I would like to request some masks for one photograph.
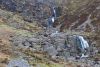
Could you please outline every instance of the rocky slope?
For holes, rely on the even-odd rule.
[[[56,22],[54,26],[58,24],[56,23],[60,23],[57,25],[61,24],[60,30],[63,31],[61,30],[68,28],[66,29],[75,30],[86,31],[87,32],[91,31],[95,31],[99,30],[99,25],[100,27],[99,20],[99,16],[100,12],[99,14],[100,9],[99,11],[100,1],[99,0],[95,0],[97,1],[93,0],[91,2],[88,0],[89,2],[90,3],[87,2],[83,5],[78,6],[79,5],[75,5],[79,3],[75,3],[78,1],[74,2],[73,1],[73,6],[77,6],[75,10],[75,8],[74,8],[70,6],[71,7],[67,9],[71,10],[69,9],[73,8],[74,12],[73,10],[72,13],[68,13],[64,15],[63,15],[59,18],[57,19],[61,21],[60,22]],[[81,4],[83,4],[82,2]]]
[[[30,67],[99,67],[100,65],[100,40],[100,28],[99,30],[100,24],[99,19],[100,11],[99,13],[100,7],[100,1],[98,0],[83,0],[85,1],[79,0],[45,0],[20,0],[0,0],[0,67],[6,67],[15,63],[20,62],[23,64],[26,62],[27,67],[29,66]],[[84,37],[90,45],[90,49],[89,52],[87,52],[89,56],[89,58],[82,58],[76,57],[80,54],[79,53],[75,47],[75,35],[80,35]],[[54,7],[60,7],[61,13],[61,15],[60,16],[56,18],[54,25],[53,23],[54,28],[46,28],[47,19],[51,16],[52,12],[52,7],[56,6]]]

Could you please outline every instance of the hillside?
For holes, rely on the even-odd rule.
[[[18,67],[100,67],[100,19],[100,1],[98,0],[50,0],[0,0],[0,67],[16,67],[18,64]],[[80,41],[78,46],[78,41],[81,40],[82,40],[82,37],[85,44],[89,43],[89,48],[88,48],[81,50],[83,48],[79,46],[82,44]],[[82,54],[87,54],[85,55],[89,57],[86,57]]]

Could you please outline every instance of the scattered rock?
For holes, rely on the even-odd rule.
[[[7,66],[8,67],[30,67],[30,66],[26,60],[22,59],[14,59],[10,61],[9,62]]]
[[[52,46],[48,45],[44,45],[44,49],[43,47],[44,51],[45,51],[51,56],[56,56],[58,52],[57,51],[53,46],[52,44]]]

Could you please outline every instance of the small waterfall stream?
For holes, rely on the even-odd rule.
[[[52,11],[52,15],[48,18],[48,22],[47,25],[48,27],[52,27],[54,22],[55,22],[56,15],[56,11],[55,7],[53,7],[51,13]]]
[[[89,49],[89,44],[88,43],[84,38],[83,36],[76,36],[76,43],[77,41],[76,45],[77,43],[77,48],[79,48],[82,54],[81,58],[82,57],[89,57],[83,53],[87,52],[88,47]]]
[[[56,10],[54,6],[53,9],[53,16],[56,18],[57,17],[56,12]]]
[[[83,50],[87,48],[89,48],[89,44],[88,43],[82,36],[78,36],[78,38],[79,38],[81,42],[80,45],[81,45]]]

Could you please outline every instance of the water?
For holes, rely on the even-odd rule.
[[[54,17],[49,17],[51,18],[48,18],[47,26],[50,27],[52,27],[55,20]]]
[[[52,27],[54,22],[55,22],[56,15],[56,11],[54,7],[52,8],[53,12],[52,10],[52,16],[48,18],[48,21],[47,25],[48,27]]]
[[[83,50],[87,48],[89,48],[89,44],[88,43],[82,36],[78,36],[78,37],[80,41],[80,46],[81,46]]]
[[[78,47],[80,51],[79,51],[81,55],[81,58],[86,57],[87,57],[89,56],[85,53],[89,52],[86,50],[89,48],[89,44],[88,43],[84,38],[83,36],[77,36],[76,39],[77,49]]]
[[[53,15],[56,19],[57,15],[56,17],[56,10],[54,6],[53,9]]]
[[[52,23],[56,22],[55,21],[55,18],[54,17],[50,18],[52,19]]]

